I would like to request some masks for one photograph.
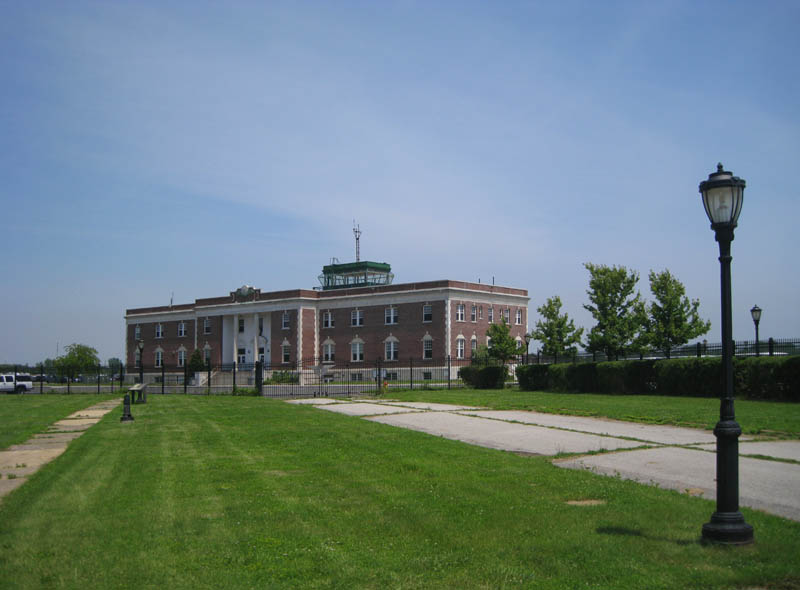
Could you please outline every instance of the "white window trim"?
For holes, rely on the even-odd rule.
[[[464,322],[465,320],[465,305],[463,304],[456,304],[456,321],[459,322]]]
[[[424,306],[423,304],[422,318],[422,322],[425,323],[431,323],[433,319],[433,306],[430,304],[425,304]],[[426,313],[424,309],[429,308],[430,311],[429,316],[430,314],[430,319],[425,320]]]
[[[471,319],[470,321],[474,323],[475,322],[477,321],[477,306],[475,305],[471,305],[470,315]]]
[[[384,313],[385,325],[394,325],[398,324],[399,320],[398,309],[394,306],[386,307]]]
[[[163,338],[163,326],[160,322],[156,324],[155,333],[155,338],[159,339]]]
[[[351,327],[359,327],[364,325],[364,311],[360,309],[355,309],[351,311]]]
[[[456,340],[456,359],[464,359],[466,350],[466,340],[463,336],[459,336]]]
[[[135,324],[134,335],[134,339],[138,341],[139,340],[141,339],[141,326],[137,324],[136,326]]]
[[[290,328],[290,318],[289,311],[284,311],[282,315],[282,330],[289,330]]]
[[[178,324],[178,337],[185,337],[186,335],[186,325],[184,321],[180,321]]]

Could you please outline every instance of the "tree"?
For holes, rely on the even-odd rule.
[[[569,319],[567,314],[560,315],[562,303],[558,295],[547,299],[545,303],[536,309],[542,318],[536,322],[535,328],[531,333],[532,338],[542,343],[542,350],[545,355],[556,357],[574,354],[577,350],[574,345],[580,344],[584,329],[575,327],[573,320]]]
[[[520,354],[521,352],[517,341],[512,338],[510,334],[510,329],[504,318],[500,324],[494,323],[490,325],[487,331],[487,335],[491,340],[491,347],[489,350],[489,356],[498,361],[504,365],[512,358]]]
[[[65,347],[65,354],[57,358],[55,362],[56,366],[63,375],[73,376],[77,373],[86,372],[95,368],[99,365],[99,358],[95,349],[85,345],[74,343]]]
[[[190,373],[196,373],[204,371],[206,367],[201,350],[196,348],[192,354],[190,358],[188,366]]]
[[[643,336],[646,322],[646,311],[639,292],[634,290],[639,278],[638,273],[623,266],[609,266],[584,263],[591,276],[587,293],[591,304],[583,306],[591,313],[597,323],[588,334],[587,350],[592,351],[603,351],[608,359],[621,355],[628,349],[639,350],[644,346]]]
[[[708,332],[711,325],[710,321],[700,319],[698,311],[699,299],[691,300],[685,295],[685,286],[667,270],[657,273],[651,270],[649,274],[650,288],[655,300],[647,306],[647,313],[648,317],[646,334],[648,343],[655,348],[663,351],[668,359],[672,348],[685,344],[691,339]]]
[[[121,359],[114,357],[108,359],[107,365],[112,375],[121,373],[122,364]]]

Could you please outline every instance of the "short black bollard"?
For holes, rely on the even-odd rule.
[[[126,393],[123,400],[123,414],[121,418],[121,422],[127,422],[135,420],[131,414],[130,404],[131,405],[130,395]]]

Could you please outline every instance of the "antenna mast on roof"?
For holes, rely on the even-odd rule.
[[[360,226],[356,224],[355,220],[353,220],[354,227],[353,228],[353,232],[355,236],[356,244],[356,262],[360,262],[360,237],[361,233]]]

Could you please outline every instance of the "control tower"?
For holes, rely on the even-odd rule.
[[[321,284],[321,289],[326,290],[361,287],[388,285],[392,283],[394,276],[388,263],[383,263],[360,260],[360,238],[361,232],[360,227],[354,223],[353,231],[356,241],[356,261],[349,263],[338,263],[337,259],[333,259],[331,264],[324,266],[322,274],[318,277]]]

